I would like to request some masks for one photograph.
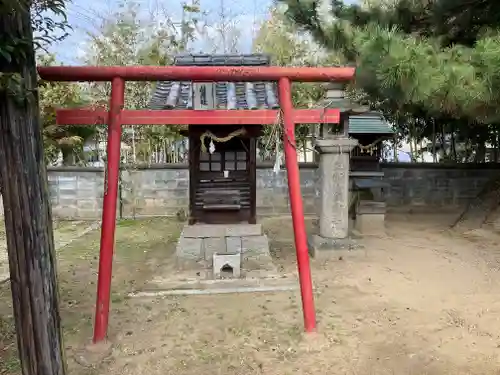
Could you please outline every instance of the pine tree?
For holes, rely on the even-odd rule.
[[[366,92],[371,101],[389,102],[400,109],[419,108],[430,114],[437,114],[475,122],[495,123],[498,119],[498,103],[500,99],[500,72],[498,68],[500,61],[500,36],[498,28],[500,21],[500,4],[492,0],[439,0],[431,2],[412,0],[402,0],[391,3],[372,3],[368,6],[348,5],[339,0],[332,0],[331,21],[326,21],[319,13],[319,2],[309,0],[283,0],[288,6],[287,14],[298,25],[311,32],[317,41],[330,50],[340,51],[351,62],[358,66],[356,85]]]

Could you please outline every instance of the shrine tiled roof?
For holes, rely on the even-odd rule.
[[[349,118],[349,134],[371,134],[390,135],[394,133],[394,132],[390,125],[384,118],[381,113],[373,112],[369,112],[364,114],[356,115],[351,115]]]
[[[215,108],[220,109],[274,109],[279,107],[277,97],[276,84],[271,82],[215,82]],[[193,82],[160,81],[158,82],[148,105],[149,109],[159,110],[166,109],[193,109]],[[271,63],[268,56],[261,54],[233,55],[220,55],[191,54],[176,56],[173,65],[180,66],[267,66]]]

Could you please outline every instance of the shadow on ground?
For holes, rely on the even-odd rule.
[[[70,374],[170,374],[189,375],[203,373],[208,375],[265,374],[350,374],[354,375],[417,374],[427,375],[494,374],[498,367],[500,316],[498,261],[500,253],[500,236],[490,229],[473,232],[463,232],[447,229],[453,218],[435,215],[400,215],[389,216],[386,236],[362,238],[363,249],[351,252],[340,258],[311,262],[314,282],[319,333],[307,336],[303,335],[300,294],[296,292],[199,296],[175,296],[155,298],[127,298],[128,293],[139,288],[172,261],[176,239],[183,224],[165,219],[120,222],[118,230],[114,270],[110,337],[113,343],[112,356],[95,368],[86,368],[73,360],[75,354],[91,338],[99,236],[98,232],[91,233],[58,252],[66,348]],[[296,273],[296,268],[291,221],[287,218],[265,219],[263,224],[270,239],[274,261],[282,273]],[[3,331],[0,342],[0,374],[18,374],[7,283],[0,292],[0,327]]]

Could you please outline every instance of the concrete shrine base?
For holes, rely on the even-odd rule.
[[[192,269],[203,274],[206,279],[257,277],[268,276],[277,276],[277,271],[270,254],[268,237],[263,233],[261,224],[208,225],[204,224],[185,225],[177,244],[176,255],[179,268],[185,270]],[[233,269],[233,276],[229,270],[222,270],[226,265],[228,269]],[[218,269],[213,268],[214,264]]]
[[[203,224],[185,225],[177,244],[175,256],[175,270],[165,271],[154,277],[142,291],[133,294],[136,296],[233,293],[250,292],[265,292],[285,290],[292,290],[298,288],[298,282],[295,275],[283,275],[279,273],[271,257],[268,238],[264,233],[260,224],[209,225]]]

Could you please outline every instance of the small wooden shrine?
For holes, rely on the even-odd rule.
[[[190,125],[181,132],[189,138],[189,151],[190,197],[189,208],[190,214],[189,223],[221,224],[244,223],[256,224],[256,149],[257,139],[261,134],[262,125],[236,125],[222,126],[210,125]],[[158,83],[149,105],[150,109],[185,109],[206,110],[223,109],[227,110],[254,109],[277,109],[278,105],[275,84],[268,82],[207,82],[199,83],[166,81]],[[183,55],[175,58],[174,65],[179,66],[267,66],[271,63],[267,56],[258,54],[246,55]]]
[[[382,157],[383,147],[383,141],[392,138],[394,133],[380,113],[374,112],[368,112],[363,114],[351,115],[349,118],[349,135],[358,140],[358,144],[351,153],[350,164],[351,171],[376,172],[380,172],[380,161]]]

